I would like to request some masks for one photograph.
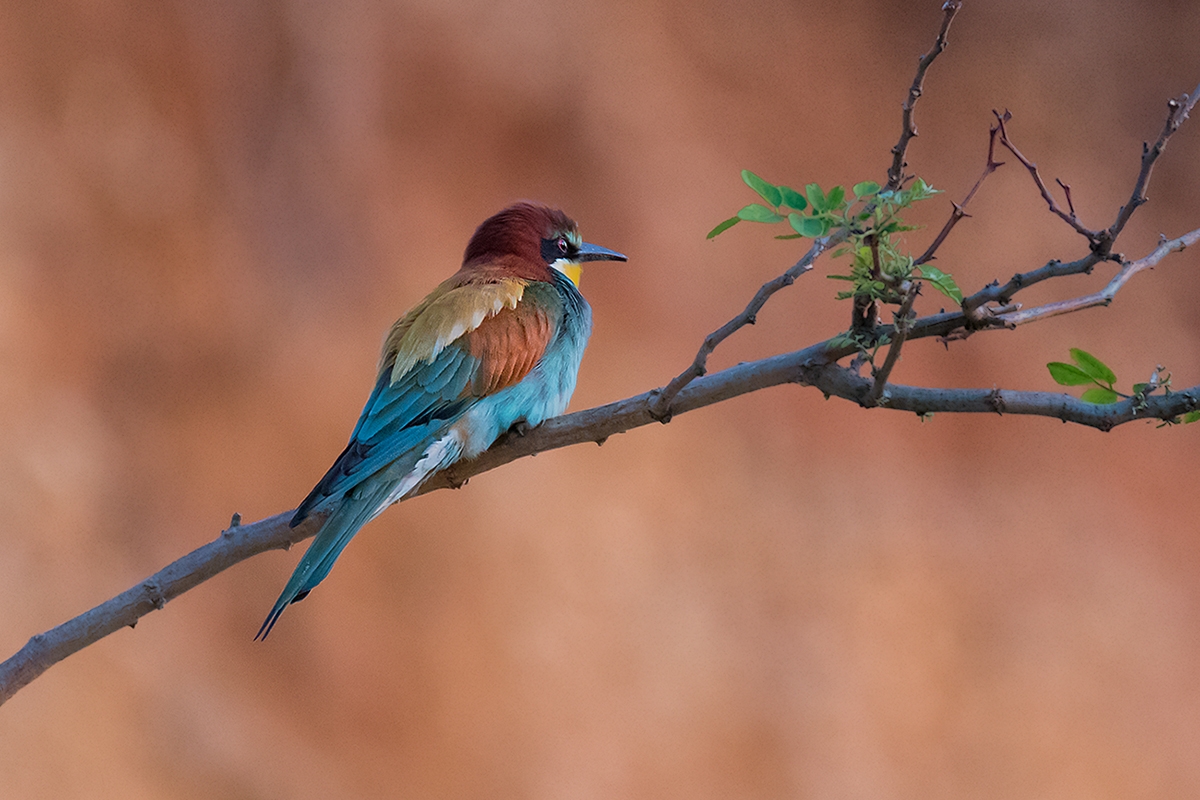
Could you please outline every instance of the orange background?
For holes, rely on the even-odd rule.
[[[52,669],[0,709],[0,796],[111,798],[1173,798],[1200,795],[1200,501],[1195,470],[1199,425],[1162,431],[1138,422],[1106,434],[1046,419],[869,412],[801,387],[777,387],[591,445],[544,454],[393,509],[366,529],[311,599],[290,609],[266,644],[250,641],[300,554],[274,552],[241,564]],[[939,2],[371,2],[224,3],[10,2],[0,11],[0,649],[6,657],[33,635],[96,605],[218,534],[235,510],[251,521],[294,507],[341,449],[372,382],[379,341],[391,322],[453,270],[477,222],[518,197],[557,203],[579,220],[586,239],[629,254],[628,265],[593,265],[583,278],[597,321],[572,408],[584,408],[659,387],[691,361],[698,344],[802,251],[747,223],[708,243],[703,234],[752,198],[738,169],[797,186],[883,180],[916,59],[934,40]],[[1200,6],[1175,2],[967,2],[919,106],[910,169],[947,193],[914,212],[910,248],[921,251],[982,169],[991,108],[1013,110],[1013,139],[1047,176],[1069,182],[1084,222],[1104,228],[1130,193],[1143,141],[1158,136],[1167,98],[1192,89],[1200,75]],[[1182,387],[1200,383],[1200,257],[1189,251],[1134,279],[1109,307],[953,344],[912,343],[894,378],[908,384],[1055,390],[1043,365],[1080,346],[1108,361],[1126,389],[1163,363]],[[1086,251],[1081,239],[1047,213],[1026,173],[1010,162],[990,179],[936,262],[968,289]],[[849,321],[826,263],[781,295],[714,357],[714,368],[793,349],[836,334]],[[1141,257],[1157,239],[1200,227],[1200,118],[1173,140],[1119,249]],[[1113,270],[1027,291],[1027,305],[1096,290]],[[918,310],[935,312],[945,301],[927,290]]]

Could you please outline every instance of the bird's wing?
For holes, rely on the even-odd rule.
[[[546,303],[536,289],[528,291],[526,281],[506,279],[493,283],[440,287],[394,326],[385,343],[379,376],[345,450],[301,505],[291,523],[296,526],[324,498],[347,491],[415,447],[433,440],[479,399],[519,382],[538,363],[551,339],[558,314],[553,303]]]

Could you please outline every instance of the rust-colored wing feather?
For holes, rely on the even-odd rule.
[[[480,397],[496,393],[518,382],[525,377],[541,358],[552,336],[551,322],[546,309],[526,303],[512,309],[506,309],[486,319],[465,337],[467,352],[476,364],[470,388],[471,394]]]

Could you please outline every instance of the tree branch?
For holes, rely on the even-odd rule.
[[[937,250],[946,239],[954,227],[962,218],[970,215],[966,214],[965,209],[981,187],[985,179],[1005,163],[995,161],[995,146],[999,125],[994,125],[990,128],[988,154],[986,164],[980,176],[961,204],[952,202],[953,210],[951,216],[947,221],[942,229],[923,254],[914,261],[914,266],[919,266],[933,260]]]
[[[890,374],[898,362],[902,347],[910,331],[912,321],[910,317],[916,297],[919,293],[920,283],[916,281],[909,281],[903,290],[903,299],[899,311],[895,313],[894,335],[889,346],[885,361],[881,368],[875,373],[872,387],[868,397],[870,406],[879,405],[884,394]]]
[[[1145,191],[1148,184],[1155,162],[1164,150],[1171,136],[1186,120],[1200,98],[1200,84],[1189,94],[1184,94],[1179,98],[1168,101],[1168,112],[1164,127],[1153,147],[1144,146],[1141,167],[1130,201],[1121,208],[1114,223],[1105,233],[1110,248],[1138,206],[1145,203],[1147,199]]]
[[[1183,250],[1200,242],[1200,230],[1196,230],[1172,240],[1162,239],[1154,251],[1142,258],[1125,264],[1101,291],[1071,299],[1049,303],[1038,307],[999,314],[998,318],[1009,324],[1017,325],[1068,313],[1099,305],[1108,306],[1122,286],[1137,273],[1153,267],[1167,254]]]
[[[671,415],[681,414],[772,386],[798,382],[859,404],[926,414],[938,412],[971,413],[989,412],[1046,416],[1106,430],[1137,419],[1171,419],[1200,407],[1200,385],[1166,395],[1106,405],[1090,404],[1061,393],[976,389],[941,389],[888,384],[876,401],[870,398],[875,381],[836,363],[857,351],[854,347],[835,347],[827,340],[799,350],[747,363],[688,381],[670,401]],[[33,636],[21,650],[0,665],[0,705],[55,663],[162,607],[165,603],[239,562],[266,551],[287,548],[315,534],[321,520],[320,513],[295,529],[289,528],[290,511],[248,525],[232,525],[211,542],[195,550],[117,596],[44,633]],[[654,390],[616,402],[555,418],[523,434],[509,433],[477,459],[457,464],[430,479],[416,494],[461,486],[470,478],[527,456],[585,442],[603,443],[608,437],[662,420],[654,411],[663,390]],[[1128,264],[1101,292],[1078,299],[1073,307],[1001,316],[1007,323],[1015,325],[1096,305],[1106,305],[1132,276],[1157,264],[1164,256],[1200,242],[1199,229],[1159,245],[1148,256]],[[963,312],[935,314],[911,322],[907,340],[953,334],[969,325]],[[880,326],[880,332],[896,337],[895,326]]]
[[[845,240],[847,231],[841,230],[830,236],[816,240],[807,253],[794,265],[781,275],[763,285],[752,299],[743,312],[706,337],[691,365],[665,386],[652,392],[654,396],[650,411],[659,422],[668,422],[672,412],[671,404],[680,391],[694,380],[707,373],[707,358],[725,339],[744,326],[754,324],[758,313],[770,297],[783,288],[792,285],[797,278],[809,271],[817,258],[830,246],[835,246]]]
[[[1043,416],[1081,424],[1105,431],[1128,422],[1151,419],[1170,420],[1200,407],[1200,385],[1166,395],[1143,398],[1134,397],[1118,403],[1102,405],[1087,402],[1063,393],[990,389],[945,389],[889,384],[879,405],[894,410],[910,411],[923,416],[939,412],[1016,414]],[[816,387],[828,394],[850,400],[869,408],[873,381],[847,368],[831,364],[803,370],[803,382]]]
[[[904,170],[907,165],[906,158],[907,149],[911,139],[918,135],[913,118],[913,111],[916,103],[923,94],[923,85],[925,74],[934,61],[946,47],[949,28],[962,5],[962,0],[947,0],[943,6],[943,18],[939,33],[931,50],[920,59],[915,77],[902,108],[902,131],[899,141],[892,149],[893,161],[888,171],[888,189],[899,190],[906,179]]]
[[[1000,133],[1000,143],[1013,154],[1030,173],[1044,201],[1048,204],[1049,210],[1063,220],[1078,233],[1088,239],[1093,252],[1102,257],[1101,248],[1102,241],[1100,232],[1089,229],[1077,218],[1072,203],[1070,213],[1062,210],[1042,179],[1037,166],[1023,155],[1010,140],[1007,131],[1006,124],[1013,116],[1006,110],[1003,114],[993,111]],[[1060,186],[1064,185],[1059,181]]]

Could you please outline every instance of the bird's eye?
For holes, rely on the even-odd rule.
[[[570,247],[568,242],[564,237],[560,237],[557,241],[557,248],[561,254],[566,255],[569,251]]]

